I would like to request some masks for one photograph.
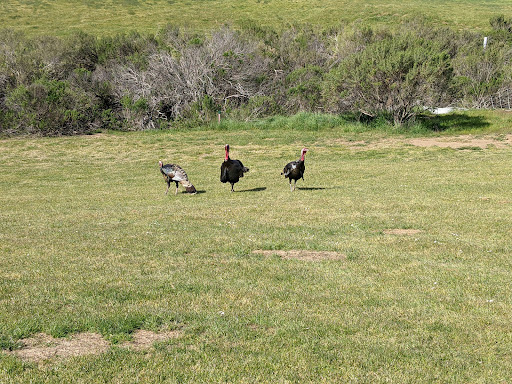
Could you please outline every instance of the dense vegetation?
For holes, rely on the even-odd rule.
[[[135,130],[161,128],[215,120],[218,113],[230,118],[247,120],[270,115],[289,115],[300,111],[343,114],[368,118],[379,117],[398,125],[411,123],[425,107],[452,105],[464,107],[486,107],[490,97],[511,87],[511,21],[501,16],[491,19],[489,45],[483,49],[483,35],[479,33],[459,32],[436,26],[422,19],[411,19],[392,29],[367,27],[358,24],[325,30],[303,25],[277,30],[250,23],[237,30],[225,27],[203,34],[169,26],[155,35],[127,34],[100,38],[81,32],[66,37],[30,36],[11,30],[4,30],[0,35],[0,133],[9,135],[18,134],[63,135],[92,132],[103,129]]]

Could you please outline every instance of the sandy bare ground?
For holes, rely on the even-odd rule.
[[[406,145],[410,145],[427,148],[432,147],[460,149],[466,149],[477,148],[486,149],[491,147],[500,148],[508,148],[512,147],[512,133],[505,135],[487,135],[481,136],[469,135],[447,136],[427,138],[416,138],[410,139],[402,138],[387,138],[368,142],[364,141],[350,141],[343,139],[335,140],[336,144],[344,145],[355,150],[364,150],[388,148],[397,148]]]
[[[69,338],[54,338],[50,335],[42,333],[38,333],[29,338],[19,340],[23,346],[21,349],[10,352],[23,360],[35,362],[55,358],[65,359],[65,358],[83,355],[98,354],[104,353],[109,349],[110,345],[101,335],[94,333],[83,333],[77,334]]]
[[[107,352],[112,345],[100,335],[95,333],[82,333],[76,334],[68,338],[54,338],[50,335],[44,333],[40,333],[32,336],[32,337],[20,340],[23,348],[5,353],[14,355],[25,361],[34,362],[38,362],[51,359],[61,360],[66,358],[87,355],[97,355]],[[143,330],[138,330],[133,335],[133,340],[120,344],[121,347],[127,348],[139,351],[149,349],[156,342],[166,341],[172,339],[180,337],[182,333],[181,331],[168,331],[159,333]]]
[[[433,138],[429,138],[413,139],[408,142],[413,145],[421,147],[431,147],[435,146],[443,148],[451,148],[455,149],[476,147],[475,148],[487,149],[490,146],[494,146],[498,148],[503,148],[512,145],[512,134],[498,137],[496,136],[477,137],[470,135],[464,135],[451,137]]]
[[[284,259],[295,259],[307,261],[335,260],[342,260],[346,258],[346,256],[340,253],[331,251],[317,251],[295,250],[286,251],[282,250],[254,250],[253,253],[261,254],[267,256],[276,255]]]

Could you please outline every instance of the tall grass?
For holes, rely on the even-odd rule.
[[[282,121],[270,128],[180,130],[106,134],[79,137],[10,139],[0,141],[0,346],[4,349],[17,348],[19,339],[41,331],[59,337],[82,331],[99,332],[113,344],[111,351],[100,356],[86,356],[42,364],[26,363],[0,352],[0,382],[415,382],[509,382],[512,378],[511,294],[510,230],[512,223],[510,147],[476,151],[413,147],[398,135],[392,148],[378,144],[379,134],[348,132],[342,127],[298,130]],[[165,342],[146,352],[130,351],[116,345],[138,328],[157,330],[163,327],[181,328],[183,337]],[[163,195],[166,187],[157,167],[158,159],[182,165],[200,194]],[[231,143],[232,154],[252,170],[235,186],[235,194],[218,181],[225,143]],[[345,256],[340,260],[309,262],[252,253],[257,249],[276,250],[336,251]],[[292,194],[280,172],[285,163],[298,157],[301,146],[308,146],[305,179]],[[419,229],[413,236],[388,234],[387,229]]]
[[[205,125],[209,130],[222,131],[237,131],[247,129],[263,130],[305,131],[319,131],[323,132],[331,130],[345,134],[363,134],[380,136],[385,135],[403,134],[409,136],[426,136],[448,134],[470,134],[505,133],[509,131],[511,117],[509,111],[499,110],[468,110],[442,115],[432,115],[428,113],[420,114],[417,119],[407,124],[396,126],[385,119],[378,117],[368,122],[360,122],[355,114],[338,115],[303,112],[290,116],[284,116],[278,115],[251,121],[241,121],[221,118],[220,122],[214,121]],[[179,130],[203,130],[205,126],[195,125],[193,127],[186,121],[182,127],[179,123],[173,128]]]

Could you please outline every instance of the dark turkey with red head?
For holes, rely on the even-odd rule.
[[[234,192],[234,184],[238,182],[240,178],[244,176],[244,173],[249,171],[249,168],[243,166],[242,162],[238,160],[234,160],[230,159],[229,154],[229,146],[227,143],[225,146],[225,159],[221,166],[221,172],[220,181],[223,183],[229,182],[231,185],[231,192]]]
[[[186,173],[179,165],[173,164],[169,164],[163,165],[163,161],[159,161],[160,170],[167,184],[167,189],[165,193],[166,195],[170,187],[171,181],[174,181],[176,185],[175,196],[178,192],[178,187],[181,183],[185,188],[187,192],[192,194],[196,193],[196,189],[190,182]]]
[[[305,158],[305,155],[308,150],[307,148],[303,148],[301,152],[301,156],[300,160],[290,162],[285,166],[281,175],[284,175],[284,177],[289,179],[290,187],[291,191],[295,190],[297,180],[302,178],[304,181],[304,176],[305,166],[304,162]],[[294,181],[293,189],[291,182],[293,179]]]

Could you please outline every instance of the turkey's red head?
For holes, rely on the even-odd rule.
[[[225,160],[228,160],[229,158],[229,144],[226,144],[225,147]]]
[[[162,168],[163,166],[163,165],[162,161],[159,161],[159,167]]]
[[[301,160],[304,161],[304,158],[305,154],[308,150],[307,148],[303,148],[301,152]]]

